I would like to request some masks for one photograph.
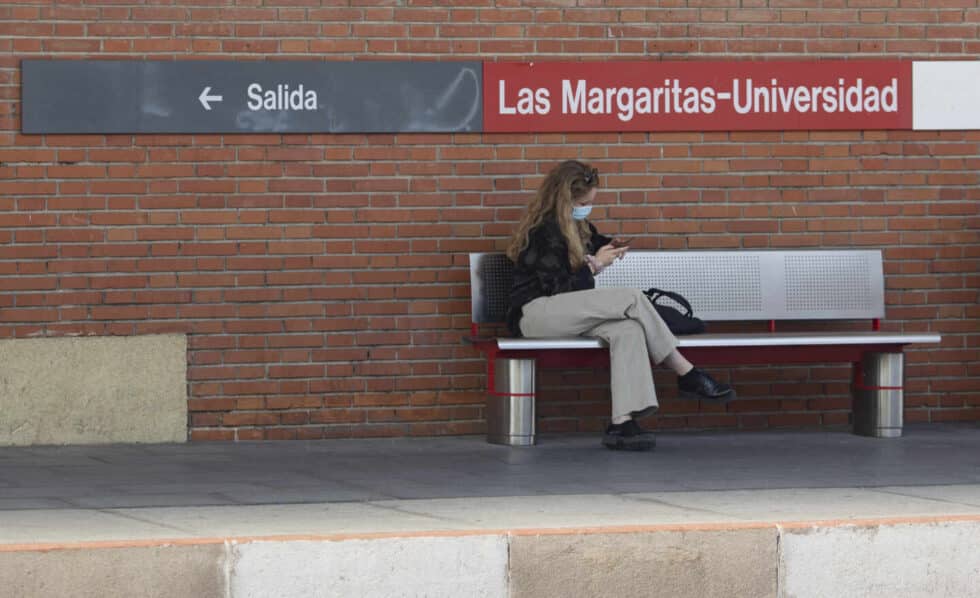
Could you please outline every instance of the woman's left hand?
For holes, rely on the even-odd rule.
[[[629,246],[616,247],[611,244],[607,244],[598,250],[595,255],[597,261],[604,267],[610,265],[617,259],[622,258],[629,248]]]

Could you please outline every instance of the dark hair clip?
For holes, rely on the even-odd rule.
[[[586,184],[591,186],[594,183],[598,183],[598,168],[593,168],[585,175],[584,180]]]

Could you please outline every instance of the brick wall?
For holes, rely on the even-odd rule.
[[[308,60],[415,59],[528,60],[871,58],[975,59],[980,53],[978,0],[666,0],[659,2],[508,2],[506,8],[475,0],[448,9],[426,2],[214,1],[159,3],[78,0],[71,2],[24,2],[0,4],[0,338],[187,332],[191,439],[275,439],[477,433],[483,430],[484,361],[459,341],[469,330],[467,252],[501,249],[531,191],[554,161],[575,156],[595,162],[602,170],[604,189],[594,218],[602,231],[640,234],[639,248],[883,248],[885,259],[889,330],[940,332],[943,346],[908,353],[907,421],[980,420],[980,275],[980,132],[835,132],[548,135],[150,135],[26,136],[19,133],[21,58]],[[673,382],[658,373],[665,408],[656,425],[670,428],[813,426],[844,424],[849,411],[847,366],[721,370],[747,399],[726,410],[672,402]],[[541,377],[541,430],[597,430],[608,413],[608,374],[601,371],[548,372]]]

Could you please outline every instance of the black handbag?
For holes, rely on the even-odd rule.
[[[694,316],[690,303],[680,294],[651,287],[643,292],[674,335],[691,335],[705,332],[706,328],[705,322]],[[685,309],[684,313],[669,305],[658,303],[664,297],[673,301]]]

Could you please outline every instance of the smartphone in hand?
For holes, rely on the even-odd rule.
[[[617,248],[625,246],[629,244],[635,237],[617,237],[612,240],[611,243],[612,246]]]

